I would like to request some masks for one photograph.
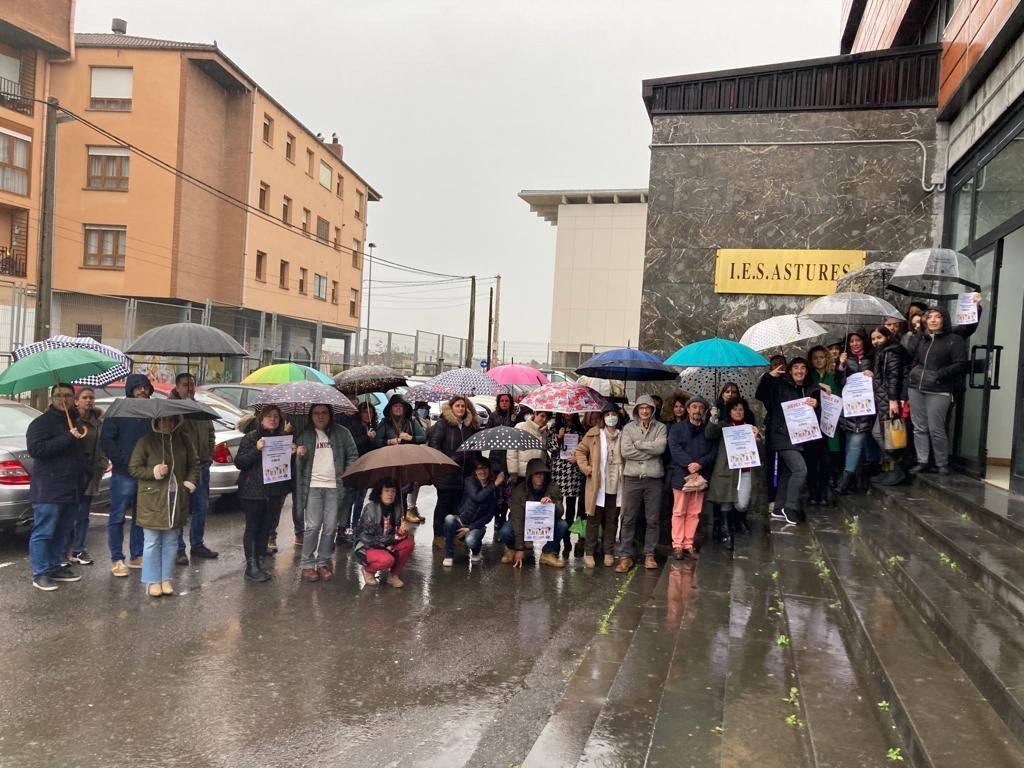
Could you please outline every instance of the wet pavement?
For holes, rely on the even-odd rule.
[[[127,579],[112,578],[106,565],[105,517],[94,515],[87,545],[98,564],[79,568],[86,578],[47,595],[31,588],[24,538],[0,538],[0,755],[1,766],[287,766],[368,761],[380,766],[508,766],[520,763],[538,737],[624,578],[605,568],[585,572],[578,560],[562,571],[537,567],[515,570],[497,563],[501,548],[486,541],[483,562],[471,568],[464,554],[451,569],[442,568],[429,525],[420,526],[402,590],[361,586],[358,565],[348,549],[339,555],[337,577],[330,583],[308,584],[299,582],[288,508],[284,510],[272,583],[253,585],[242,582],[242,517],[235,511],[216,512],[209,519],[207,541],[222,557],[178,568],[174,598],[146,599],[136,571]],[[425,488],[420,507],[431,510],[433,494]],[[657,579],[640,572],[636,579]]]

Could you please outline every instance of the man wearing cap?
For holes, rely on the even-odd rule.
[[[655,551],[659,536],[659,523],[664,467],[662,458],[667,446],[667,427],[655,419],[656,403],[650,395],[642,395],[637,401],[633,411],[634,420],[624,426],[620,441],[620,453],[624,462],[621,519],[616,551],[617,560],[616,573],[627,573],[633,565],[635,529],[642,509],[646,523],[644,538],[644,568],[657,569]]]

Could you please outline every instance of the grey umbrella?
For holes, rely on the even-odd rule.
[[[159,326],[144,333],[124,351],[130,355],[152,355],[172,357],[215,357],[246,356],[247,352],[234,338],[217,328],[190,322],[185,322]]]
[[[903,258],[889,282],[888,287],[893,290],[907,295],[938,299],[951,299],[966,291],[978,291],[980,287],[976,280],[974,264],[969,258],[951,249],[937,248],[928,248],[911,251]]]
[[[167,416],[181,416],[193,419],[210,420],[220,418],[219,414],[207,405],[193,400],[163,399],[131,398],[120,398],[115,400],[105,412],[105,417],[136,418],[147,418],[152,419]]]
[[[808,303],[798,315],[802,318],[808,318],[820,324],[834,327],[871,324],[878,324],[888,318],[905,319],[902,313],[891,304],[883,299],[863,293],[843,292],[823,296]]]

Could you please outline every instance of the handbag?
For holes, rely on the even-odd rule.
[[[905,422],[901,419],[892,419],[883,421],[884,433],[884,448],[887,452],[906,448],[908,444],[908,436]]]
[[[708,482],[701,474],[692,474],[687,476],[682,489],[683,493],[690,492],[698,492],[706,490],[708,486]]]

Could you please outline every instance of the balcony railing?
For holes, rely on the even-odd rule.
[[[15,277],[20,277],[22,278],[26,276],[26,258],[13,252],[11,248],[7,246],[0,246],[0,276]]]
[[[31,99],[22,98],[22,88],[21,83],[13,81],[0,77],[0,106],[16,111],[29,116],[33,116],[33,109],[34,105]]]

